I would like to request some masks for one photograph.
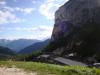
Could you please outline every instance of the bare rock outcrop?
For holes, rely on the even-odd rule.
[[[62,47],[63,49],[63,53],[62,51],[61,56],[65,56],[72,53],[73,54],[75,54],[75,56],[78,60],[82,60],[82,61],[87,58],[90,57],[92,57],[97,60],[95,61],[100,61],[100,0],[70,0],[62,6],[56,11],[55,16],[55,23],[54,28],[52,34],[52,39],[51,37],[52,42],[50,44],[46,49],[47,52],[56,52],[56,50],[61,50]]]
[[[92,21],[91,22],[93,21],[99,24],[100,24],[100,13],[99,15],[100,11],[100,0],[70,0],[62,6],[56,11],[55,16],[55,22],[54,29],[52,35],[52,39],[56,39],[64,35],[66,35],[70,34],[70,30],[71,31],[73,27],[80,27],[88,21]]]

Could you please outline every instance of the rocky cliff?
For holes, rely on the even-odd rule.
[[[93,21],[99,24],[100,24],[100,14],[99,16],[100,10],[99,11],[100,7],[100,0],[70,0],[62,6],[56,11],[55,16],[55,23],[53,32],[52,37],[52,39],[56,39],[60,37],[61,36],[67,35],[72,29],[72,27],[80,27],[88,21]]]
[[[91,61],[90,60],[86,58],[91,58],[96,60],[92,60],[93,62],[98,61],[100,61],[100,0],[70,0],[62,6],[56,11],[55,16],[55,23],[53,31],[51,40],[53,41],[47,46],[46,51],[47,52],[51,52],[56,55],[64,56],[65,57],[69,57],[70,55],[79,60],[82,60],[87,59],[87,61]]]

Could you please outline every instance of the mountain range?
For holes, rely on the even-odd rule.
[[[10,58],[15,55],[15,52],[14,52],[10,49],[9,48],[0,46],[0,60],[5,60]]]
[[[0,46],[6,46],[9,42],[10,44],[11,40],[1,39],[0,40]]]
[[[47,39],[47,40],[35,43],[23,49],[18,52],[20,54],[30,54],[34,51],[41,50],[49,44],[50,40],[51,39]]]
[[[33,39],[34,40],[30,39],[24,39],[12,40],[0,39],[0,46],[7,47],[12,50],[16,52],[17,52],[26,47],[31,45],[32,44],[37,43],[35,42],[39,42],[39,40]]]
[[[26,47],[31,45],[32,44],[37,43],[35,42],[39,42],[39,40],[35,40],[25,39],[18,39],[20,40],[15,40],[6,45],[7,47],[17,52]]]
[[[0,46],[0,54],[12,55],[15,53],[10,49],[9,48]]]

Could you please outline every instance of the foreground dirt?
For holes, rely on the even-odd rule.
[[[4,67],[2,68],[1,66],[0,71],[0,75],[38,75],[35,73],[28,73],[20,69],[16,68],[8,68]]]

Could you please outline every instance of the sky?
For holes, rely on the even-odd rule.
[[[52,32],[54,24],[54,14],[57,9],[66,2],[69,0],[0,0],[0,39],[10,39],[8,40],[20,39],[24,38],[25,39],[34,39],[43,40],[51,37]]]

